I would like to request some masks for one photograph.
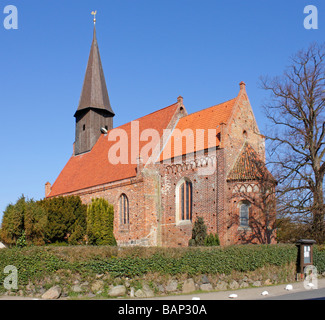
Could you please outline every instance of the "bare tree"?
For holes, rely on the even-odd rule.
[[[265,77],[261,79],[262,87],[271,93],[271,99],[264,107],[271,126],[267,131],[266,137],[270,143],[269,152],[270,163],[277,171],[278,191],[280,195],[282,209],[309,225],[310,234],[319,243],[323,243],[325,239],[324,214],[324,195],[323,191],[325,168],[324,156],[325,150],[325,45],[311,44],[308,49],[299,52],[291,58],[291,64],[285,71],[283,75],[272,79]]]

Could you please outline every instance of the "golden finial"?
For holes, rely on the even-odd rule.
[[[96,23],[96,19],[97,9],[96,11],[92,11],[91,13],[94,17],[93,22],[94,20],[94,25]]]

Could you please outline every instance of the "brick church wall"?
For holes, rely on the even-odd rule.
[[[118,183],[113,183],[97,188],[90,188],[79,193],[77,192],[72,194],[79,195],[83,203],[87,204],[91,203],[91,199],[96,198],[104,198],[111,204],[114,206],[114,235],[119,245],[157,245],[157,236],[156,238],[157,228],[156,207],[155,188],[153,179],[147,174],[149,176],[139,176],[135,178],[122,181]],[[127,196],[129,203],[129,223],[124,225],[121,221],[120,216],[119,199],[123,193]]]
[[[227,226],[224,240],[224,244],[228,245],[240,243],[256,243],[265,241],[265,233],[263,229],[265,226],[265,214],[261,200],[263,196],[261,192],[262,186],[256,181],[234,181],[230,182],[226,182],[225,193],[225,223]],[[235,107],[229,123],[223,127],[222,134],[222,145],[225,155],[225,164],[226,178],[233,167],[245,144],[248,143],[257,153],[260,160],[265,161],[265,140],[264,136],[260,134],[252,109],[245,90],[245,84],[241,83],[241,91],[238,97],[238,106]],[[251,204],[249,211],[251,221],[258,221],[261,227],[257,228],[257,223],[249,228],[243,228],[239,227],[239,212],[240,203],[245,200],[249,200]],[[270,220],[275,219],[275,209]],[[274,242],[274,233],[271,241]]]
[[[265,137],[260,134],[252,109],[245,90],[242,90],[238,98],[238,106],[235,107],[230,121],[224,129],[221,139],[222,139],[222,144],[225,151],[226,172],[229,173],[246,141],[248,142],[257,153],[259,157],[262,161],[265,161]]]
[[[203,217],[206,225],[208,233],[218,233],[222,243],[225,233],[224,204],[224,185],[225,178],[224,173],[223,150],[217,150],[215,157],[216,157],[215,166],[216,170],[211,174],[205,174],[201,172],[207,162],[207,156],[199,157],[195,159],[197,163],[194,169],[192,164],[184,162],[176,164],[161,165],[161,213],[160,225],[162,245],[171,247],[184,246],[188,246],[188,242],[192,235],[192,230],[194,222],[198,216]],[[176,193],[178,184],[186,178],[192,183],[193,204],[192,211],[192,221],[177,221]]]
[[[273,189],[265,190],[264,185],[256,181],[236,181],[236,182],[227,182],[227,200],[228,206],[226,215],[227,223],[227,236],[226,243],[227,245],[251,243],[276,243],[275,238],[276,234],[275,227],[275,207],[273,206],[275,203]],[[242,202],[250,203],[249,214],[249,227],[245,228],[240,226],[240,206]],[[268,237],[266,231],[269,235],[269,240]],[[269,192],[269,197],[267,194]]]

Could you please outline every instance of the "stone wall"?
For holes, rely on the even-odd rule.
[[[266,286],[295,281],[296,269],[294,264],[283,267],[268,267],[252,272],[241,273],[239,272],[234,272],[230,275],[221,274],[217,275],[212,275],[206,274],[189,277],[185,274],[173,277],[167,276],[148,275],[141,277],[120,277],[114,278],[107,274],[97,274],[93,276],[82,277],[79,273],[56,272],[52,276],[30,282],[24,286],[19,286],[18,290],[11,290],[4,292],[4,296],[23,296],[47,299],[56,299],[79,298],[86,299],[106,297],[147,298],[180,294],[188,294],[200,291],[204,292],[215,291],[234,290],[244,288]]]

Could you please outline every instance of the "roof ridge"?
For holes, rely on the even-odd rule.
[[[233,100],[235,100],[238,98],[236,97],[231,99],[230,99],[226,101],[220,103],[206,108],[199,110],[187,115],[188,116],[183,117],[185,118],[196,114],[197,113],[213,108],[229,102]]]
[[[131,121],[135,121],[137,120],[153,114],[159,112],[163,110],[171,107],[176,105],[177,104],[179,103],[177,102],[174,103],[166,107],[162,108],[150,113],[138,118],[134,120]]]
[[[129,124],[132,122],[137,121],[146,117],[154,114],[155,113],[160,112],[166,109],[176,105],[178,102],[175,103],[170,105],[166,107],[162,108],[150,113],[138,118],[125,123],[120,125],[117,127],[115,127],[108,131],[108,132],[114,129],[116,129]]]

